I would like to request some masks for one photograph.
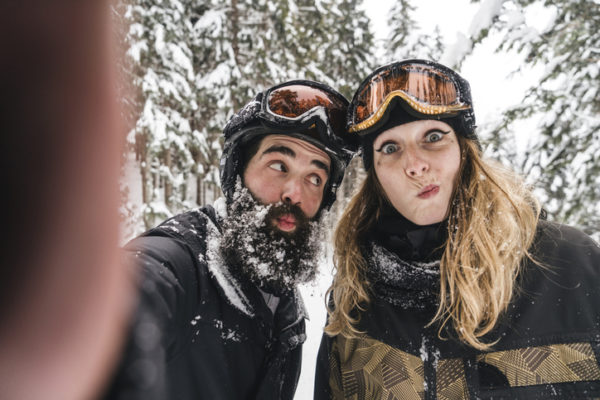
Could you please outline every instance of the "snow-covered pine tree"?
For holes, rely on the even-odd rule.
[[[128,140],[134,147],[140,170],[143,202],[142,218],[146,227],[152,226],[182,207],[187,195],[188,178],[194,162],[186,144],[192,132],[190,122],[194,112],[198,107],[194,90],[194,71],[189,40],[191,29],[190,19],[187,13],[189,4],[181,0],[139,0],[127,7],[126,18],[130,21],[128,54],[135,63],[134,94],[140,107],[138,119]]]
[[[363,0],[330,0],[327,4],[323,1],[321,6],[326,7],[327,11],[325,22],[327,38],[319,52],[319,67],[333,82],[333,86],[343,94],[350,99],[359,84],[371,71],[378,61],[374,59],[376,53],[375,48],[374,37],[370,20],[362,8]]]
[[[492,135],[527,135],[531,137],[520,167],[525,174],[532,178],[545,207],[552,219],[578,226],[588,233],[600,238],[600,48],[600,8],[595,0],[565,0],[549,2],[540,0],[513,0],[505,1],[498,17],[486,34],[499,32],[505,36],[500,50],[515,49],[523,53],[528,66],[545,65],[541,78],[530,87],[521,103],[506,111],[502,123],[492,131]],[[534,14],[541,9],[552,12],[553,17],[545,29],[539,31],[528,24],[525,16]],[[511,132],[515,122],[530,119],[538,122],[536,132]],[[505,154],[515,150],[503,149],[511,141],[495,142],[497,152]]]
[[[322,43],[320,49],[317,49],[319,57],[318,62],[319,69],[332,81],[331,85],[351,100],[353,95],[359,84],[372,70],[378,63],[375,57],[377,52],[371,21],[363,9],[363,0],[336,0],[327,2],[321,1],[321,7],[327,10],[324,21],[327,40]],[[361,182],[364,176],[360,158],[355,158],[346,170],[345,176],[337,195],[338,199],[332,213],[335,217],[342,212],[354,191]]]
[[[439,27],[436,26],[432,33],[427,33],[423,31],[413,16],[415,8],[409,0],[397,0],[393,5],[388,18],[388,22],[390,29],[389,39],[384,45],[386,58],[386,62],[390,62],[403,59],[412,58],[416,58],[429,59],[435,61],[439,61],[443,53],[444,49]]]
[[[111,13],[114,39],[116,44],[117,54],[116,60],[117,66],[115,70],[119,71],[117,78],[117,88],[120,95],[119,101],[120,113],[125,130],[130,132],[135,126],[139,113],[143,106],[140,96],[136,96],[135,81],[139,65],[131,55],[126,56],[126,52],[130,49],[132,38],[130,34],[131,16],[128,12],[130,5],[126,0],[117,0],[112,4]],[[131,194],[131,184],[126,178],[129,165],[128,158],[135,158],[135,148],[134,143],[128,143],[122,154],[120,187],[120,207],[121,231],[124,237],[128,238],[144,228],[138,203]]]
[[[195,64],[197,72],[196,81],[197,90],[201,94],[195,120],[199,134],[196,141],[197,145],[192,151],[200,168],[197,187],[202,188],[208,185],[213,192],[218,190],[218,161],[221,151],[221,132],[231,114],[239,109],[259,91],[282,81],[299,76],[293,50],[299,48],[289,42],[289,29],[290,13],[294,12],[293,1],[269,0],[238,0],[220,1],[212,0],[209,8],[195,24]],[[210,199],[203,194],[207,190],[202,190],[198,197],[198,204],[204,204]]]
[[[193,27],[191,37],[193,57],[193,63],[195,70],[195,89],[197,96],[198,108],[194,113],[192,121],[193,136],[188,145],[195,163],[194,174],[196,191],[195,196],[195,203],[200,206],[209,203],[219,193],[218,184],[218,167],[221,150],[221,135],[222,129],[232,111],[232,97],[230,87],[233,72],[230,67],[232,55],[231,34],[231,18],[232,12],[228,3],[211,0],[196,3],[192,20]]]
[[[130,101],[138,118],[129,139],[138,161],[142,183],[143,220],[146,228],[185,208],[210,202],[218,193],[218,161],[221,151],[221,132],[229,117],[258,91],[287,79],[304,78],[320,80],[350,95],[360,80],[370,71],[374,46],[368,20],[363,11],[358,10],[361,1],[249,0],[131,0],[124,17],[129,21],[128,52],[133,65],[135,96]]]
[[[285,15],[275,1],[232,0],[227,2],[212,0],[197,1],[187,0],[134,0],[126,9],[125,16],[129,23],[129,55],[134,65],[134,98],[130,102],[139,104],[137,121],[130,137],[140,167],[144,223],[147,228],[185,208],[211,201],[218,190],[218,161],[221,151],[220,134],[228,118],[259,90],[286,79],[295,66],[290,61],[289,49],[284,41]],[[190,193],[194,186],[197,193]]]
[[[328,8],[324,7],[322,1],[298,0],[283,1],[279,1],[287,6],[288,12],[284,28],[288,51],[294,69],[290,71],[290,78],[307,79],[319,81],[335,87],[335,83],[322,69],[324,56],[323,46],[329,39],[327,18]]]

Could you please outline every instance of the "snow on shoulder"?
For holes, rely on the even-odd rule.
[[[208,218],[207,227],[207,264],[209,272],[213,275],[223,290],[229,302],[238,309],[248,316],[254,315],[252,306],[236,280],[232,277],[223,260],[220,252],[221,234],[215,225]],[[219,198],[214,205],[217,212],[220,217],[226,216],[226,209],[223,205],[224,201],[221,203]]]

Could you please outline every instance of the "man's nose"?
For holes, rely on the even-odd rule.
[[[405,171],[408,176],[413,177],[417,177],[421,176],[428,171],[429,167],[428,163],[417,151],[411,150],[407,150],[405,153],[406,156],[405,161]]]
[[[300,179],[295,178],[291,178],[286,181],[283,186],[281,196],[281,202],[288,203],[298,205],[302,202],[302,184]]]

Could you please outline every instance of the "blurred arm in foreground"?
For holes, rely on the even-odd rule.
[[[107,1],[81,2],[9,2],[0,5],[1,80],[2,172],[3,193],[2,276],[0,283],[0,399],[89,399],[99,395],[118,359],[132,306],[130,286],[126,268],[120,266],[118,246],[118,171],[121,140],[111,59],[109,10]]]

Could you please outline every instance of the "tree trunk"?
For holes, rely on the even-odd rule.
[[[231,40],[231,45],[233,52],[235,62],[236,66],[240,66],[239,53],[239,44],[238,40],[239,28],[239,15],[238,0],[232,0],[231,5],[230,20],[232,37]],[[232,96],[233,104],[233,109],[237,110],[241,108],[241,106],[236,96]]]
[[[168,209],[172,211],[173,205],[173,184],[168,176],[163,176],[165,189],[165,203]],[[170,149],[167,149],[164,157],[165,165],[170,173],[172,171],[172,157]]]
[[[199,206],[203,206],[204,205],[203,198],[203,175],[199,173],[196,177],[196,201]]]
[[[145,134],[136,135],[136,157],[139,162],[140,171],[142,188],[142,201],[145,205],[148,203],[150,197],[149,188],[149,181],[150,177],[149,170],[149,162],[147,152],[147,142]]]

